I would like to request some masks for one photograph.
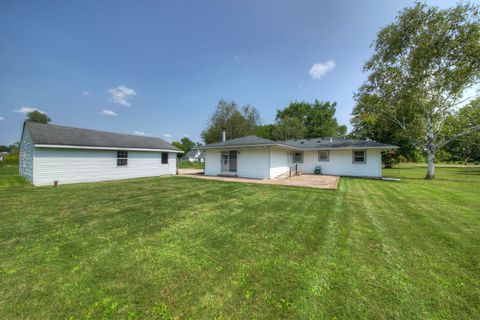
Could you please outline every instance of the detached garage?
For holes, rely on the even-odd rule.
[[[19,167],[20,175],[24,177],[35,186],[53,185],[55,180],[60,184],[102,181],[176,174],[177,167],[176,154],[182,152],[164,140],[159,138],[130,135],[30,122],[24,122],[20,147],[20,163]]]

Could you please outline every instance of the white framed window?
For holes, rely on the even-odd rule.
[[[294,152],[293,155],[293,163],[303,163],[304,161],[304,156],[303,152]]]
[[[329,151],[327,150],[322,150],[318,151],[318,161],[321,162],[328,162],[329,160]]]
[[[161,155],[161,163],[164,164],[168,164],[168,153],[166,152],[162,152]]]
[[[365,164],[367,160],[366,157],[366,150],[352,150],[352,162],[355,164]]]
[[[128,151],[117,151],[117,166],[127,166],[128,164]]]

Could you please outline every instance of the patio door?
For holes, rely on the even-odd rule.
[[[224,172],[236,172],[237,170],[237,151],[225,151],[221,153],[221,170]]]

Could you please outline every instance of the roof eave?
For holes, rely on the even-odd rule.
[[[303,148],[301,149],[306,151],[325,150],[345,150],[364,149],[379,149],[384,150],[397,149],[400,147],[396,146],[381,146],[369,147],[355,146],[351,146],[349,147],[330,147],[310,148]]]
[[[184,151],[178,150],[169,149],[161,148],[163,149],[141,148],[116,147],[109,147],[87,146],[66,145],[50,144],[35,144],[33,145],[37,148],[46,148],[69,149],[80,149],[103,150],[117,150],[136,151],[159,152],[164,152],[181,153]]]

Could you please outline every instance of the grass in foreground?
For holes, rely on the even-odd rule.
[[[18,175],[18,167],[14,166],[9,166],[5,167],[0,167],[0,188],[3,187],[10,187],[17,186],[26,185],[26,183],[23,178]]]
[[[437,318],[471,319],[480,315],[480,241],[479,196],[480,171],[466,179],[450,169],[439,169],[437,181],[427,181],[411,178],[424,176],[424,169],[413,168],[401,175],[412,177],[398,182],[388,182],[359,179],[342,179],[337,192],[314,189],[222,182],[181,177],[138,179],[127,181],[62,186],[58,189],[15,186],[0,189],[1,208],[0,219],[0,319],[101,318],[129,319],[146,318],[242,319],[246,318],[275,319],[281,318],[306,319],[400,318],[404,319]]]

